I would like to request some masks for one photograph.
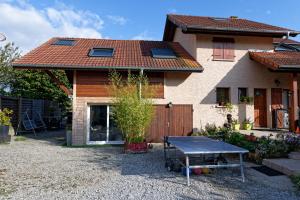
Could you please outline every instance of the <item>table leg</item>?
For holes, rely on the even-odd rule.
[[[244,170],[243,161],[243,154],[241,153],[239,154],[240,158],[240,167],[242,179],[243,182],[245,182]]]
[[[189,172],[189,158],[190,157],[186,156],[186,169],[187,183],[188,187],[190,185],[190,181]]]

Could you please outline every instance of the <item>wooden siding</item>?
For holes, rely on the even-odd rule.
[[[152,122],[148,131],[147,140],[150,142],[162,142],[162,136],[184,136],[192,134],[193,124],[193,110],[192,105],[174,105],[170,108],[165,105],[156,105],[155,107],[156,111]]]
[[[77,71],[76,80],[76,95],[79,97],[107,97],[109,96],[109,92],[107,87],[109,83],[108,76],[108,72],[96,71]]]
[[[76,95],[79,97],[109,97],[110,95],[108,89],[109,84],[108,73],[107,71],[77,71],[76,80]],[[150,73],[146,73],[146,77],[147,76],[149,80],[149,84],[154,86],[156,91],[155,98],[164,98],[164,73],[156,73],[152,72]]]

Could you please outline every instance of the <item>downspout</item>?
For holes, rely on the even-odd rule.
[[[143,67],[140,71],[139,84],[139,97],[141,100],[142,96],[142,77],[144,73]]]

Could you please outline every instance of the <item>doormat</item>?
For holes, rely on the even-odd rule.
[[[266,175],[271,176],[279,176],[284,175],[284,174],[280,172],[265,166],[260,166],[256,167],[250,167]]]

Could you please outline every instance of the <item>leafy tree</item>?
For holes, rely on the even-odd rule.
[[[70,107],[70,101],[68,97],[51,79],[47,74],[42,71],[38,70],[20,70],[12,68],[12,62],[16,59],[20,57],[19,49],[13,43],[9,43],[4,46],[0,48],[0,95],[6,95],[10,96],[30,98],[39,99],[46,99],[56,101],[66,108]],[[70,85],[66,76],[65,72],[62,70],[53,70],[52,73],[61,81],[68,87],[70,88]]]

